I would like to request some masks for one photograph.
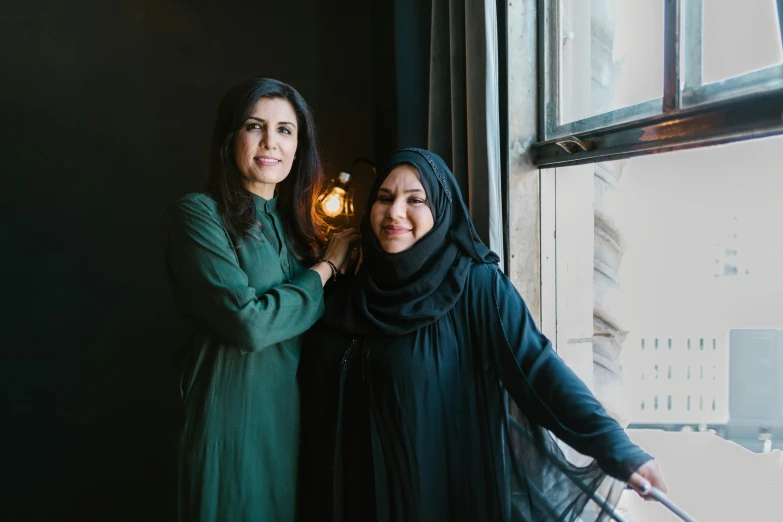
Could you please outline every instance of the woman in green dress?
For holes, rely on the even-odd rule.
[[[220,103],[212,139],[209,178],[205,192],[187,194],[167,212],[164,227],[165,260],[169,279],[179,306],[191,329],[179,373],[184,415],[178,458],[178,504],[180,521],[294,521],[296,478],[300,422],[296,374],[300,352],[300,336],[324,314],[323,287],[346,264],[350,247],[360,238],[354,229],[335,235],[326,246],[314,205],[323,177],[311,111],[301,95],[287,84],[268,78],[251,78],[231,88]]]

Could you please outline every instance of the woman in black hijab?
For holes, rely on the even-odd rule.
[[[302,414],[299,513],[300,521],[412,522],[598,520],[613,508],[625,481],[644,493],[652,486],[667,489],[653,458],[634,445],[587,388],[553,351],[550,342],[538,331],[519,293],[498,269],[498,257],[479,240],[454,178],[441,158],[420,148],[396,151],[374,185],[362,225],[364,263],[356,276],[339,280],[327,298],[327,315],[307,336],[299,366]],[[595,459],[586,466],[575,466],[566,459],[549,431],[579,452]],[[608,500],[596,502],[596,491]]]

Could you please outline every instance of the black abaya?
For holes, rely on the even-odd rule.
[[[485,520],[590,520],[589,493],[597,489],[607,473],[623,481],[650,457],[630,441],[622,428],[606,412],[578,377],[556,355],[547,339],[538,331],[517,291],[495,265],[472,264],[462,295],[448,313],[433,323],[403,335],[348,335],[321,323],[306,338],[298,375],[301,389],[302,435],[299,512],[301,521],[455,522]],[[580,469],[568,463],[543,427],[580,452],[596,459],[597,463]],[[505,394],[522,410],[512,417]],[[614,501],[622,483],[610,495]]]

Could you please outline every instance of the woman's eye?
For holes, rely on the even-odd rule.
[[[378,196],[377,201],[388,203],[393,201],[393,198],[389,196]]]
[[[408,201],[413,204],[418,204],[425,203],[425,200],[418,198],[410,198]]]
[[[286,127],[281,127],[280,126],[279,131],[286,134],[292,134],[290,129]]]
[[[260,124],[256,123],[248,123],[246,126],[246,130],[249,131],[254,130],[261,129],[261,128]]]

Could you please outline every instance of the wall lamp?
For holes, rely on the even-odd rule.
[[[363,157],[358,157],[352,164],[349,170],[340,172],[337,179],[332,179],[318,198],[318,202],[321,212],[328,218],[348,222],[354,217],[354,187],[352,181],[352,174],[359,163],[366,163],[371,167],[374,175],[376,175],[376,168],[374,163],[370,160]]]

